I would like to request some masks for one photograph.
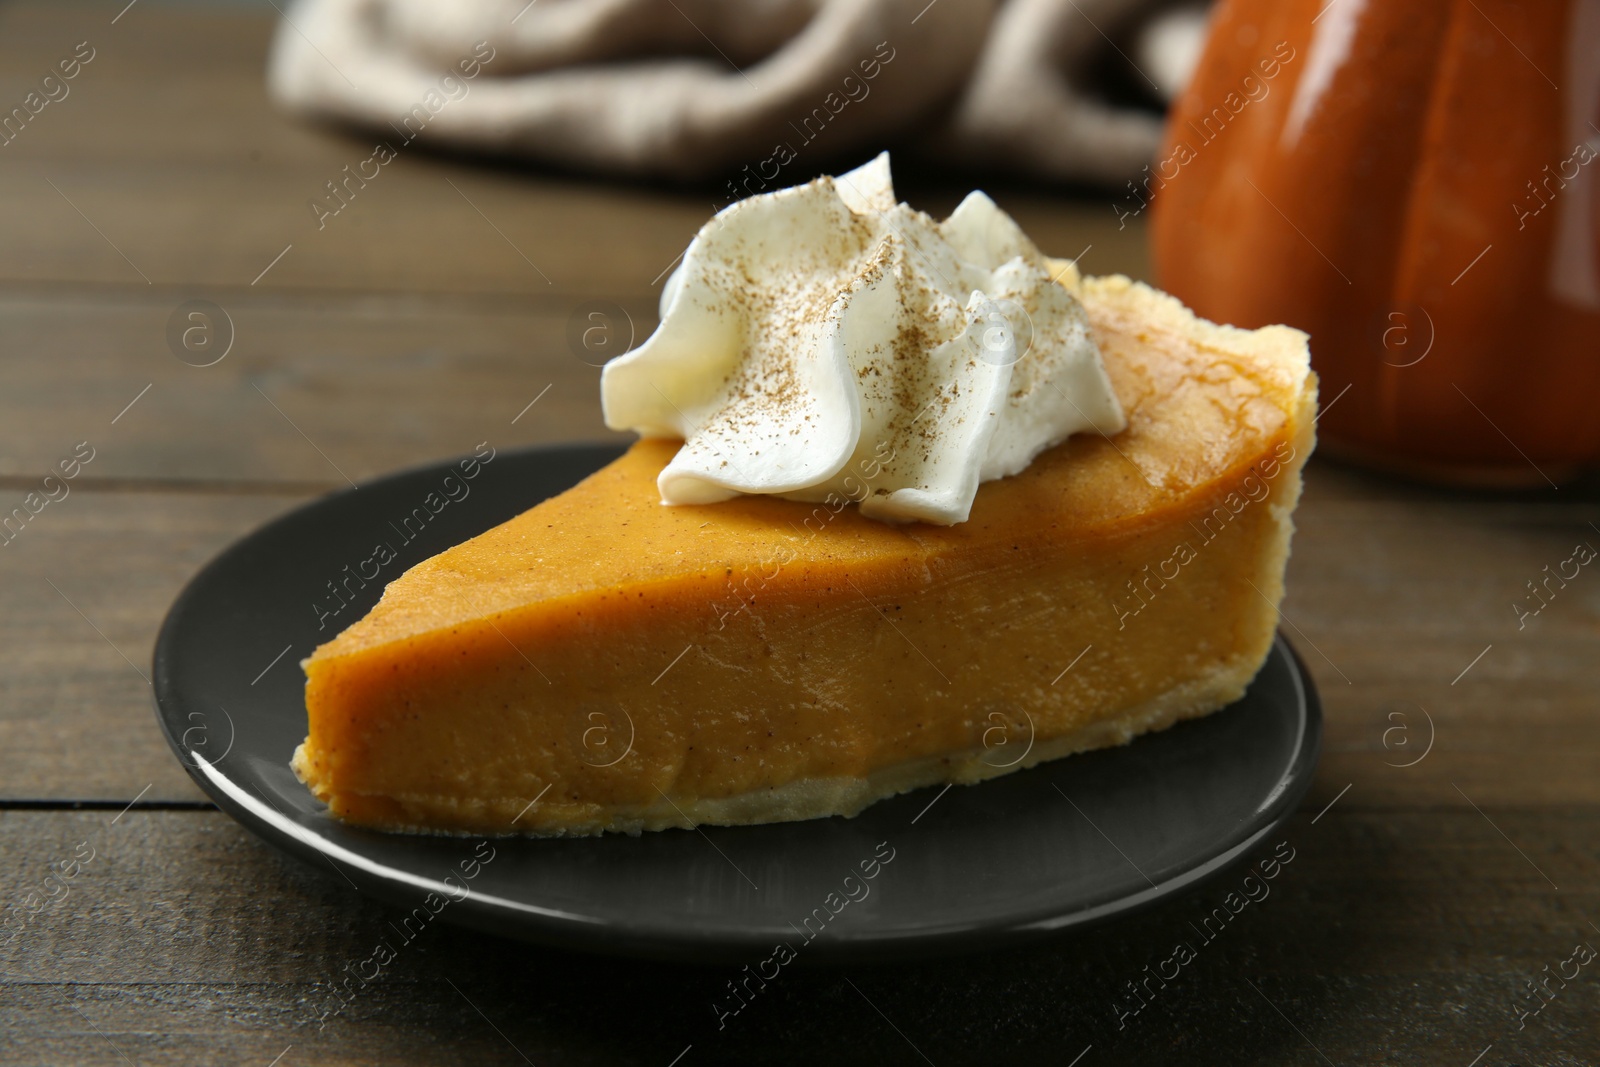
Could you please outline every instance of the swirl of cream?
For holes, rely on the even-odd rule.
[[[642,346],[606,364],[601,381],[606,425],[686,442],[657,478],[663,504],[704,504],[744,494],[773,494],[804,501],[852,498],[865,516],[884,521],[953,524],[967,520],[979,483],[1018,473],[1045,449],[1084,429],[1114,435],[1126,424],[1078,300],[1050,277],[1044,257],[1010,217],[981,192],[972,192],[943,223],[895,200],[886,153],[854,171],[738,201],[701,228],[662,293],[662,324]]]

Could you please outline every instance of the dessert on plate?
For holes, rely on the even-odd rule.
[[[389,585],[375,609],[306,659],[309,736],[293,757],[294,770],[339,819],[403,831],[573,835],[854,815],[874,801],[933,783],[972,783],[1207,715],[1238,699],[1270,651],[1303,464],[1312,447],[1316,392],[1303,333],[1279,325],[1249,332],[1200,320],[1171,297],[1123,277],[1083,277],[1073,263],[1046,258],[990,199],[974,192],[942,223],[896,202],[885,156],[853,172],[735,203],[704,226],[663,291],[661,326],[644,345],[607,365],[601,386],[608,425],[642,434],[626,454],[562,494],[409,570]]]

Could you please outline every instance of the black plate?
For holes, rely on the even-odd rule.
[[[1295,809],[1312,779],[1322,722],[1309,678],[1282,637],[1243,700],[1221,712],[1115,749],[1075,756],[971,787],[922,790],[876,804],[857,818],[566,840],[433,838],[368,832],[336,823],[291,773],[287,761],[307,730],[300,659],[371,607],[385,582],[410,566],[565,489],[619,454],[614,446],[537,448],[498,455],[438,511],[392,563],[335,614],[328,587],[369,558],[379,540],[400,547],[395,524],[442,484],[453,463],[408,471],[323,498],[267,525],[228,549],[195,577],[168,613],[154,653],[157,716],[178,758],[217,804],[271,844],[378,897],[477,929],[566,947],[692,961],[764,961],[781,941],[803,962],[880,959],[1001,947],[1106,920],[1189,889],[1254,849]]]

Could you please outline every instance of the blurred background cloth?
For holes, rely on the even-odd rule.
[[[730,184],[741,195],[791,183],[833,161],[892,144],[900,157],[956,169],[1027,174],[1038,178],[1119,186],[1153,158],[1160,136],[1162,106],[1184,87],[1202,45],[1207,5],[1192,0],[570,0],[300,0],[286,9],[271,52],[268,83],[278,103],[300,113],[372,129],[394,149],[411,142],[623,176],[699,180],[738,175]]]

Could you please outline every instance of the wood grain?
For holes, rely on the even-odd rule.
[[[1582,916],[1600,912],[1600,823],[1595,815],[1491,811],[1497,824],[1564,887],[1556,893],[1478,813],[1373,813],[1337,810],[1314,824],[1302,815],[1282,831],[1294,854],[1264,897],[1206,942],[1192,929],[1242,875],[1113,926],[1015,953],[920,965],[840,971],[792,969],[722,1028],[711,1006],[737,968],[694,969],[570,956],[435,925],[399,949],[398,959],[342,1012],[330,984],[393,932],[398,910],[358,897],[334,875],[281,858],[218,812],[0,813],[0,848],[15,936],[0,947],[0,993],[13,1034],[0,1062],[120,1062],[111,1042],[136,1063],[267,1062],[291,1045],[290,1063],[478,1063],[665,1064],[690,1044],[694,1063],[916,1063],[959,1064],[1064,1063],[1092,1044],[1096,1062],[1319,1063],[1318,1050],[1335,1063],[1462,1063],[1493,1042],[1501,1062],[1579,1063],[1600,1051],[1591,1023],[1600,1004],[1595,978],[1573,982],[1520,1032],[1514,1010],[1524,980],[1568,957],[1575,943],[1600,940]],[[1198,956],[1142,1010],[1122,1019],[1117,995],[1185,940]],[[24,894],[83,841],[95,850],[59,902],[27,917]]]
[[[306,498],[302,496],[79,490],[41,510],[0,552],[0,786],[6,799],[88,799],[203,800],[170,752],[156,727],[148,678],[155,635],[169,605],[196,570],[231,541]]]
[[[136,293],[117,299],[71,295],[0,296],[0,345],[21,357],[0,362],[0,474],[41,475],[80,441],[89,441],[97,455],[84,474],[94,477],[340,486],[418,463],[469,451],[484,439],[498,447],[576,439],[619,439],[600,420],[598,360],[569,344],[569,322],[597,304],[573,301],[542,308],[504,300],[448,301],[375,295],[361,299],[303,300],[246,290],[212,299],[227,315],[214,328],[219,340],[232,322],[233,348],[215,365],[197,368],[169,351],[166,326],[181,300]],[[622,346],[630,335],[641,341],[656,324],[654,302],[636,301],[597,312]]]
[[[260,75],[275,14],[268,6],[163,4],[109,4],[0,6],[0,103],[9,106],[78,41],[91,40],[97,57],[0,157],[0,515],[21,504],[46,470],[86,440],[96,458],[0,552],[0,923],[0,1063],[431,1063],[672,1064],[731,1063],[1253,1063],[1592,1064],[1600,1060],[1596,977],[1574,981],[1521,1031],[1512,1010],[1527,981],[1600,936],[1600,731],[1595,725],[1600,578],[1586,568],[1522,626],[1513,606],[1581,540],[1600,545],[1600,499],[1592,488],[1488,497],[1407,486],[1313,460],[1290,568],[1284,626],[1315,677],[1327,715],[1324,756],[1305,808],[1283,832],[1300,854],[1272,891],[1121,1029],[1113,999],[1225,893],[1229,879],[1110,928],[1003,956],[847,973],[797,970],[720,1031],[710,1005],[731,974],[556,954],[441,926],[428,930],[351,1008],[319,1025],[336,974],[388,933],[393,913],[324,872],[282,858],[205,803],[158,735],[145,676],[158,623],[181,586],[215,551],[322,491],[470,449],[601,438],[596,369],[574,352],[568,325],[598,304],[617,305],[640,338],[653,327],[660,276],[717,204],[715,190],[617,185],[510,166],[474,166],[408,149],[320,230],[305,201],[369,148],[370,135],[303,125],[273,109]],[[1142,226],[1119,227],[1109,203],[999,182],[989,190],[1050,253],[1079,255],[1090,272],[1149,276]],[[186,366],[166,337],[173,310],[194,298],[219,304],[232,320],[236,344],[214,367]],[[31,915],[30,897],[81,841],[97,849],[62,901]],[[916,207],[947,213],[963,185],[907,167],[900,190]]]
[[[321,227],[307,204],[344,165],[366,159],[372,145],[354,141],[336,159],[241,168],[231,163],[126,162],[107,167],[93,160],[20,161],[0,173],[0,198],[12,208],[0,216],[0,240],[16,253],[0,266],[0,281],[64,281],[168,290],[207,286],[257,287],[268,290],[385,291],[514,295],[529,299],[606,295],[636,299],[657,293],[660,279],[704,222],[727,203],[708,196],[649,189],[616,189],[550,177],[540,180],[541,196],[528,198],[526,179],[509,172],[473,172],[415,152],[401,155]],[[994,189],[995,198],[1053,255],[1084,255],[1086,271],[1146,275],[1141,226],[1119,231],[1110,205],[1055,207],[1036,193]],[[955,206],[955,194],[908,185],[899,191],[914,206],[942,215]]]
[[[1596,804],[1600,798],[1592,768],[1600,764],[1600,731],[1594,727],[1592,694],[1600,683],[1600,662],[1591,654],[1600,631],[1600,573],[1579,575],[1521,628],[1512,604],[1529,595],[1525,585],[1569,557],[1579,541],[1600,542],[1590,522],[1600,516],[1600,506],[1580,491],[1496,499],[1395,484],[1327,462],[1313,462],[1292,550],[1283,625],[1316,679],[1328,718],[1319,789],[1355,781],[1349,800],[1386,807],[1461,804],[1465,796],[1497,804]]]
[[[307,203],[345,168],[371,156],[377,134],[313,129],[277,111],[263,95],[262,74],[273,11],[207,12],[142,4],[113,27],[86,10],[61,14],[28,4],[0,9],[0,68],[17,76],[0,80],[0,91],[17,98],[79,40],[90,40],[98,52],[60,103],[47,106],[4,151],[7,166],[0,170],[0,245],[13,252],[0,263],[0,282],[37,279],[151,287],[246,286],[289,244],[294,248],[257,283],[269,290],[382,291],[563,297],[654,295],[659,278],[706,219],[728,202],[712,188],[643,187],[544,174],[536,196],[527,196],[527,173],[515,167],[477,171],[406,146],[335,217],[319,220]],[[1142,226],[1120,229],[1110,201],[1077,205],[1004,183],[991,190],[1049,253],[1085,256],[1086,269],[1143,276],[1147,271]],[[900,193],[918,208],[946,214],[966,189],[902,173]]]
[[[1600,668],[1589,654],[1600,617],[1600,576],[1582,574],[1521,631],[1509,605],[1546,563],[1565,559],[1586,528],[1587,502],[1513,505],[1413,489],[1403,510],[1384,498],[1395,491],[1367,476],[1313,462],[1290,567],[1285,627],[1316,680],[1326,713],[1326,751],[1310,805],[1321,805],[1350,783],[1344,804],[1374,808],[1600,804],[1600,733],[1593,728],[1592,698]],[[306,499],[302,492],[204,488],[81,488],[46,508],[0,553],[0,790],[9,798],[129,798],[154,781],[153,799],[196,796],[157,735],[146,688],[126,658],[146,672],[156,629],[183,582],[213,554],[267,519]],[[359,475],[466,450],[437,429],[455,424],[471,439],[472,413],[441,414],[417,440],[397,420],[369,422],[392,432],[346,438],[336,424],[347,406],[362,407],[359,382],[382,379],[342,365],[349,386],[281,390],[281,403],[294,406],[298,424]],[[302,449],[290,469],[316,486],[321,458],[260,402],[254,416],[285,450]],[[179,403],[170,418],[125,419],[128,437],[147,424],[165,436],[145,445],[155,471],[164,446],[182,456],[182,435],[165,426],[184,412]],[[337,450],[345,440],[359,443],[372,458],[363,466]],[[19,503],[28,489],[21,481],[0,489]],[[217,477],[239,477],[238,469],[210,468]]]

